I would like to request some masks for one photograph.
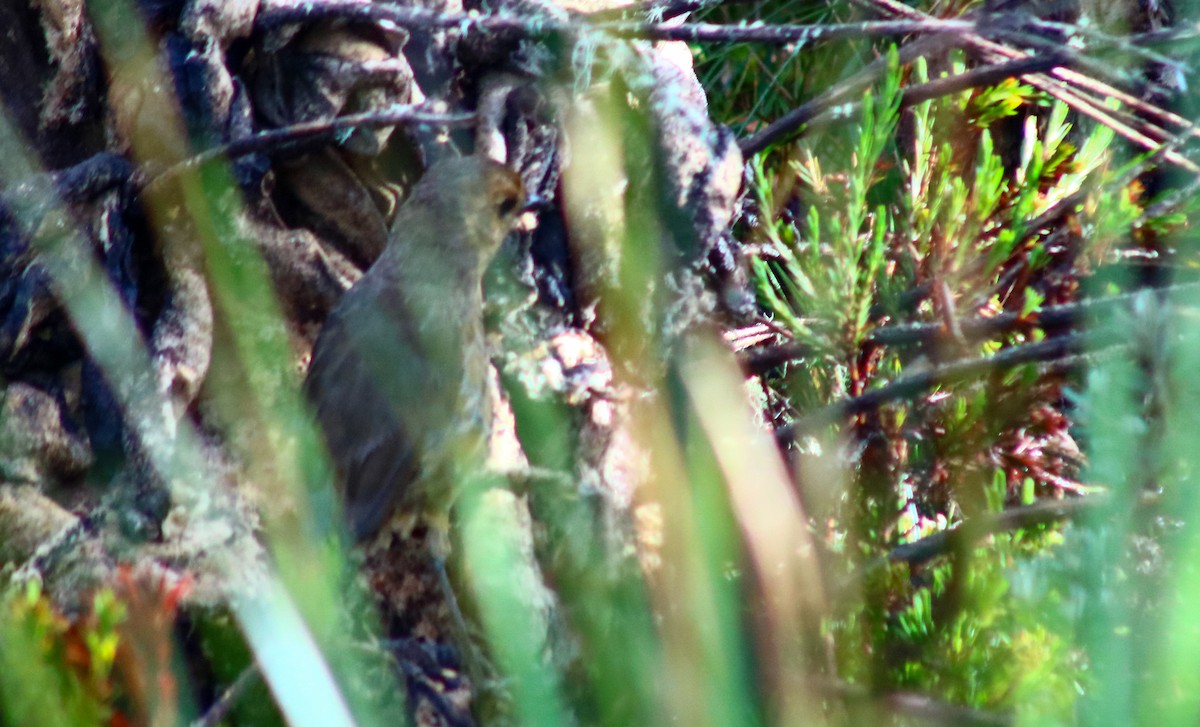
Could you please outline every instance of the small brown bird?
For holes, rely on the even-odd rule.
[[[386,250],[331,311],[314,347],[305,392],[315,411],[338,474],[349,531],[357,541],[375,534],[397,506],[446,513],[453,498],[453,461],[461,455],[480,457],[485,449],[492,412],[488,392],[488,360],[482,316],[482,276],[488,263],[524,208],[525,198],[519,175],[499,163],[477,156],[442,161],[428,170],[397,214]]]

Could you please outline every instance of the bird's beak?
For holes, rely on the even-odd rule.
[[[522,213],[535,213],[540,212],[546,209],[550,206],[550,200],[545,197],[535,195],[529,198],[521,210]]]

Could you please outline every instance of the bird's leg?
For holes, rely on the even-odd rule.
[[[449,575],[447,564],[451,553],[450,526],[448,513],[444,516],[431,516],[428,531],[428,545],[433,569],[438,580],[439,587],[451,616],[455,639],[462,651],[463,663],[476,688],[481,688],[488,672],[486,668],[487,663],[481,652],[476,646]]]

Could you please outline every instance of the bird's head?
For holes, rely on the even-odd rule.
[[[458,225],[466,226],[466,243],[471,246],[484,262],[488,261],[526,208],[526,197],[520,176],[504,165],[481,156],[470,156],[461,158],[443,160],[432,166],[421,179],[406,205],[416,205],[437,216],[447,231],[458,229]],[[398,229],[399,236],[403,237],[406,230]]]

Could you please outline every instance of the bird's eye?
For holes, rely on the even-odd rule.
[[[497,206],[497,212],[500,217],[506,217],[514,212],[518,205],[518,200],[514,197],[507,197]]]

